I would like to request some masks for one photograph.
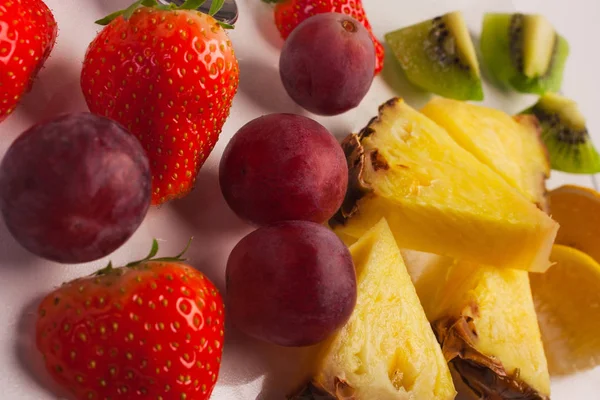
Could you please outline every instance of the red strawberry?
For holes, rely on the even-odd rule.
[[[57,34],[57,25],[51,12],[42,0],[4,0],[0,4],[0,122],[7,118],[14,110],[22,97],[30,88],[34,79],[53,49]]]
[[[218,377],[224,337],[224,311],[221,297],[214,285],[198,271],[183,263],[180,255],[172,259],[165,258],[152,260],[159,247],[154,241],[153,250],[147,258],[120,268],[108,267],[92,276],[81,278],[65,284],[48,295],[40,305],[36,331],[38,348],[44,357],[46,366],[54,379],[72,392],[76,399],[111,400],[126,399],[201,400],[209,398]]]
[[[147,152],[151,163],[153,187],[153,204],[160,204],[172,199],[185,196],[193,187],[197,173],[214,147],[226,119],[239,82],[238,64],[229,38],[222,26],[212,17],[194,10],[183,9],[187,5],[193,6],[198,1],[189,1],[181,7],[159,6],[155,0],[144,0],[143,4],[156,4],[151,7],[140,6],[140,0],[105,27],[91,44],[86,55],[81,78],[81,84],[90,111],[118,121],[140,140]]]
[[[286,39],[295,28],[297,26],[306,19],[317,14],[331,12],[343,13],[351,16],[363,24],[370,33],[374,43],[376,51],[376,63],[375,74],[377,74],[383,69],[384,57],[384,47],[373,34],[371,26],[366,16],[361,0],[263,0],[268,3],[276,3],[274,12],[275,14],[275,22],[282,37]]]

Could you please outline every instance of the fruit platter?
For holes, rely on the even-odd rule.
[[[600,17],[597,1],[513,0],[425,0],[411,3],[383,0],[0,0],[0,319],[0,400],[453,400],[600,400],[600,116],[598,112],[600,58],[590,52],[590,31]]]

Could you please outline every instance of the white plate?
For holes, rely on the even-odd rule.
[[[143,225],[130,241],[110,258],[117,263],[146,254],[151,238],[159,238],[165,255],[175,252],[192,236],[196,239],[188,255],[191,263],[207,274],[222,289],[224,285],[224,267],[228,254],[236,242],[250,230],[228,210],[218,189],[216,166],[224,146],[239,127],[255,117],[272,112],[305,113],[289,99],[280,83],[277,72],[278,54],[282,42],[274,26],[270,8],[259,0],[239,0],[241,18],[231,36],[240,62],[241,84],[222,137],[201,173],[197,188],[188,198],[151,211]],[[597,108],[600,101],[600,57],[597,51],[597,35],[594,31],[600,18],[600,2],[596,0],[416,0],[364,0],[366,9],[377,35],[381,38],[385,32],[456,9],[463,10],[473,32],[479,32],[482,14],[486,11],[513,11],[544,12],[570,42],[571,51],[563,91],[578,101],[589,122],[589,126],[596,142],[600,145],[600,115]],[[20,248],[0,222],[0,321],[5,325],[0,331],[0,386],[2,400],[44,400],[58,397],[35,352],[32,335],[35,308],[40,297],[62,282],[90,273],[105,264],[106,259],[80,266],[62,266],[38,259]],[[0,126],[0,156],[18,134],[40,119],[65,112],[86,110],[78,83],[81,64],[87,46],[98,30],[93,21],[115,10],[126,7],[131,0],[47,0],[59,23],[60,33],[56,48],[35,86],[15,115]],[[248,339],[228,327],[221,376],[212,398],[219,400],[280,400],[300,380],[306,351],[277,348]],[[317,119],[339,137],[362,127],[376,112],[378,105],[394,95],[401,95],[416,106],[423,104],[427,97],[406,83],[403,78],[393,73],[376,79],[371,90],[359,108],[341,116]],[[553,382],[553,400],[600,399],[600,369]],[[533,101],[529,96],[505,95],[487,86],[485,103],[514,113]],[[552,187],[568,182],[591,186],[591,178],[554,173],[550,183]]]

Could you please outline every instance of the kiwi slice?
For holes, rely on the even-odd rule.
[[[557,33],[551,23],[544,17],[540,15],[518,14],[485,14],[481,38],[481,53],[486,70],[501,86],[510,87],[520,92],[542,94],[549,92],[558,92],[561,88],[563,73],[569,52],[569,47],[567,41]]]
[[[549,153],[552,169],[565,172],[583,174],[600,173],[600,157],[592,142],[586,126],[586,122],[577,105],[574,101],[554,93],[548,93],[539,99],[537,103],[522,113],[525,114],[532,114],[536,116],[540,123],[542,133],[541,135]]]
[[[391,32],[385,35],[385,39],[410,82],[430,92],[449,98],[460,100],[483,100],[483,93],[479,66],[474,46],[462,14],[458,12],[453,12],[439,17]]]

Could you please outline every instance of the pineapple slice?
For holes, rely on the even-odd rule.
[[[438,262],[421,274],[415,285],[418,294],[428,318],[431,322],[444,354],[454,372],[479,398],[492,399],[522,399],[535,400],[548,399],[550,392],[550,380],[539,328],[529,285],[529,274],[525,271],[471,265],[465,262],[446,259],[446,263]]]
[[[536,118],[531,116],[514,118],[501,111],[464,102],[440,98],[434,98],[422,109],[423,113],[444,128],[455,139],[458,144],[474,155],[477,159],[490,167],[514,187],[522,191],[529,200],[536,203],[541,199],[538,206],[544,210],[548,209],[545,199],[545,181],[550,175],[550,165],[546,149],[541,139],[541,131]]]
[[[551,260],[556,263],[544,274],[531,274],[531,286],[542,333],[542,337],[548,360],[550,371],[553,375],[564,375],[592,368],[600,364],[600,339],[599,333],[600,309],[600,265],[591,257],[576,249],[560,245],[554,245]]]
[[[322,346],[316,374],[311,384],[293,399],[407,400],[412,399],[444,400],[454,399],[455,393],[450,372],[434,335],[424,313],[393,236],[386,221],[382,220],[350,247],[357,271],[358,285],[358,296],[356,308],[348,323]]]
[[[387,219],[399,245],[403,248],[436,253],[483,264],[543,272],[550,266],[548,258],[559,225],[537,208],[493,171],[456,143],[446,131],[399,99],[392,99],[380,107],[380,115],[358,134],[349,136],[343,143],[350,169],[350,185],[343,206],[329,223],[341,235],[358,238],[383,217]]]

